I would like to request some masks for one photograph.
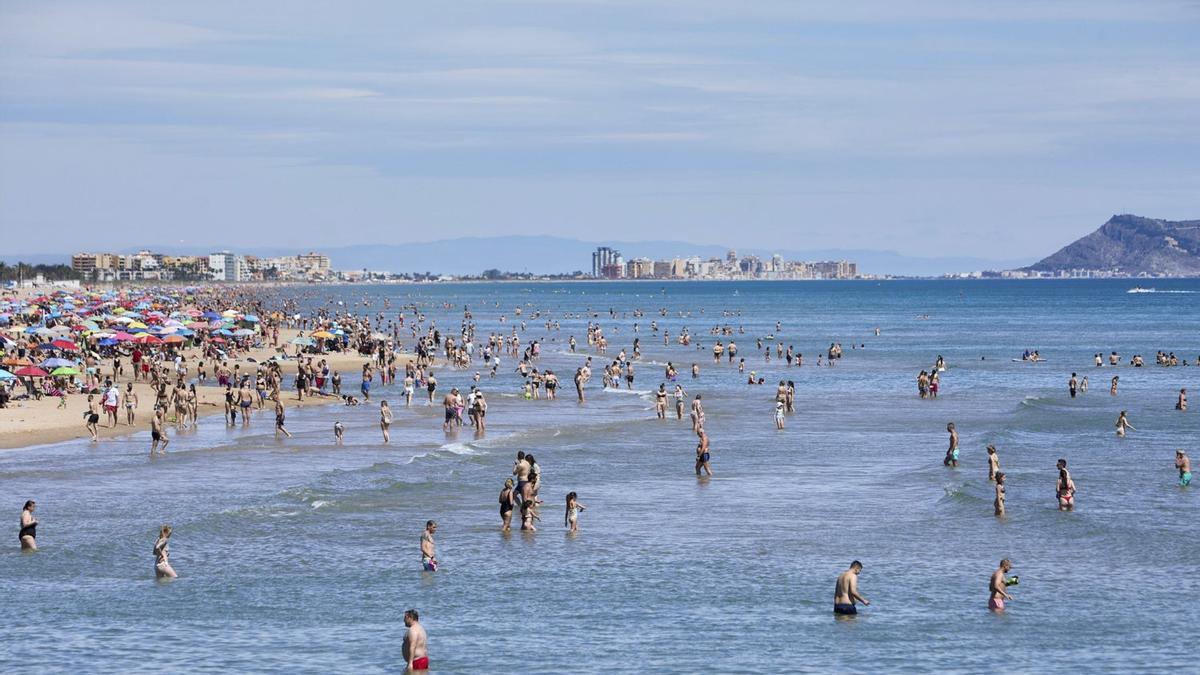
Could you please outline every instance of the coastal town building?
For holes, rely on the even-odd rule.
[[[144,250],[133,254],[100,253],[82,252],[71,255],[71,268],[83,281],[104,282],[153,280],[242,282],[249,281],[294,280],[316,281],[336,278],[329,257],[321,253],[311,252],[292,256],[262,257],[236,254],[229,251],[220,251],[204,255],[170,255]]]
[[[640,257],[624,260],[619,252],[609,247],[599,247],[592,255],[592,277],[604,279],[688,279],[733,280],[765,279],[780,280],[825,279],[853,279],[859,277],[857,263],[849,261],[790,261],[777,254],[765,260],[753,255],[741,256],[734,250],[729,250],[723,258],[707,258],[693,257],[656,260],[646,257]]]

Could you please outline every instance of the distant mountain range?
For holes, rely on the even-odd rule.
[[[1115,270],[1131,275],[1200,276],[1200,220],[1170,221],[1126,214],[1115,215],[1096,231],[1064,247],[1052,255],[1024,269],[1029,271],[1056,272],[1078,269],[1099,270]]]
[[[334,269],[403,272],[431,272],[441,274],[478,274],[486,269],[544,274],[590,272],[591,254],[599,245],[618,249],[626,259],[637,257],[664,259],[691,257],[724,257],[729,247],[676,241],[598,242],[548,236],[515,236],[478,237],[400,244],[356,245],[336,247],[310,247],[329,255]],[[914,276],[934,276],[946,273],[994,269],[1011,269],[1028,263],[1030,259],[1002,260],[967,257],[910,257],[889,251],[850,249],[831,249],[800,251],[785,249],[737,248],[739,255],[754,255],[765,258],[778,254],[789,260],[849,260],[857,263],[860,273]],[[179,255],[201,255],[224,249],[238,253],[270,257],[305,252],[311,248],[302,244],[296,247],[260,247],[242,248],[226,246],[201,247],[149,246],[150,250]],[[56,263],[68,261],[67,254],[3,255],[7,262]],[[119,253],[133,253],[142,247],[122,249]]]

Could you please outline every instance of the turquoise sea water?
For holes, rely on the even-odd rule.
[[[522,337],[544,341],[540,364],[561,374],[563,398],[556,402],[522,400],[514,360],[504,356],[500,377],[481,383],[490,396],[488,434],[442,433],[440,407],[404,407],[398,387],[374,388],[396,411],[390,447],[380,444],[377,407],[315,407],[288,411],[293,440],[275,440],[267,414],[246,430],[227,430],[220,418],[204,418],[198,431],[174,435],[167,458],[148,459],[145,434],[93,444],[77,442],[0,452],[0,490],[12,515],[10,544],[0,551],[0,597],[5,598],[0,667],[5,672],[203,671],[372,672],[399,670],[404,608],[421,610],[435,672],[700,672],[1059,671],[1070,668],[1104,672],[1197,671],[1190,643],[1200,623],[1199,485],[1180,489],[1172,462],[1176,447],[1200,456],[1200,411],[1174,411],[1178,389],[1200,390],[1200,367],[1155,367],[1158,348],[1195,362],[1200,353],[1200,281],[1155,281],[1157,293],[1127,294],[1130,281],[801,283],[605,283],[323,287],[296,288],[306,306],[368,298],[370,313],[416,301],[443,330],[455,331],[466,303],[482,333],[511,330],[518,305],[529,323]],[[586,354],[586,317],[563,318],[590,309],[607,331],[610,357],[631,346],[637,321],[643,354],[633,392],[602,392],[596,371],[584,406],[575,404],[569,378]],[[699,482],[693,474],[694,440],[688,421],[656,421],[650,397],[668,360],[678,364],[689,395],[704,394],[716,478]],[[535,453],[543,472],[541,531],[501,535],[496,497],[519,449]],[[853,622],[832,619],[833,580],[855,558],[865,563],[859,587],[872,602]],[[769,384],[750,388],[732,365],[711,363],[711,326],[733,325],[740,354]],[[1012,557],[1021,580],[1006,616],[986,611],[988,577],[1001,557]],[[1008,479],[1008,518],[993,517],[984,447],[995,443]],[[172,561],[181,577],[168,584],[154,582],[152,544],[160,523],[173,524]],[[18,510],[29,497],[39,502],[39,554],[21,555],[16,540]],[[421,572],[417,538],[426,519],[438,519],[441,572]],[[1056,511],[1054,463],[1066,457],[1078,487],[1076,513]],[[795,380],[798,409],[782,432],[773,428],[773,383]],[[948,361],[939,400],[918,400],[914,377],[940,354]],[[778,340],[804,354],[803,369],[763,359],[754,339],[777,331]],[[562,528],[563,495],[573,489],[587,506],[576,538]],[[958,469],[942,467],[947,422],[956,422],[964,448]],[[1147,367],[1095,368],[1093,353],[1145,356]],[[650,321],[676,335],[686,325],[702,348],[664,347]],[[835,368],[815,367],[817,353],[837,340],[845,356]],[[442,389],[468,386],[470,372],[436,368]],[[1090,391],[1072,401],[1065,386],[1072,371],[1090,377]],[[1122,409],[1139,430],[1119,440],[1112,425]],[[1045,364],[1013,363],[1025,348],[1041,350]],[[346,446],[332,445],[335,419],[348,426]],[[539,309],[562,325],[551,332],[530,316]],[[579,340],[581,356],[566,353],[570,334]],[[1118,397],[1107,392],[1113,374],[1122,378]]]

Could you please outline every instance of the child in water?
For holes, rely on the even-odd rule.
[[[572,491],[566,495],[566,509],[564,519],[564,523],[572,533],[578,532],[578,517],[580,512],[587,509],[582,503],[578,502],[576,492]]]

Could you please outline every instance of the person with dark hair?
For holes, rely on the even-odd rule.
[[[36,531],[37,521],[33,514],[37,503],[33,500],[27,500],[23,507],[20,518],[20,523],[19,540],[22,551],[27,551],[32,552],[37,551],[36,538]]]
[[[953,467],[958,467],[959,451],[959,440],[955,425],[953,422],[947,424],[947,431],[949,434],[949,446],[944,459],[944,466]]]
[[[570,533],[576,533],[579,531],[578,526],[578,517],[580,512],[586,510],[586,506],[577,500],[577,493],[573,491],[566,495],[566,509],[564,519],[564,523],[569,529]]]
[[[989,609],[994,612],[1003,612],[1005,609],[1005,600],[1013,600],[1012,596],[1006,592],[1005,588],[1010,584],[1005,576],[1012,568],[1012,561],[1006,558],[1000,561],[999,566],[993,573],[989,582],[989,593],[990,593],[988,605]]]
[[[429,661],[427,647],[427,635],[423,627],[419,622],[419,615],[416,609],[408,609],[404,615],[404,622],[407,629],[402,646],[402,654],[406,661],[406,672],[412,672],[425,671],[429,669]]]
[[[437,523],[430,519],[426,524],[425,530],[422,535],[420,545],[423,569],[426,571],[437,571],[438,567],[438,561],[436,557],[436,549],[433,537],[438,527]]]
[[[1006,498],[1005,477],[1004,472],[997,471],[994,476],[995,486],[994,511],[994,515],[998,517],[1005,517],[1005,502]]]
[[[1074,496],[1076,491],[1074,483],[1067,468],[1067,463],[1065,459],[1059,459],[1056,464],[1059,474],[1056,486],[1056,494],[1060,511],[1073,511],[1074,507]]]
[[[869,606],[871,602],[857,592],[857,579],[863,568],[861,561],[855,560],[851,564],[848,570],[842,573],[838,578],[835,584],[834,615],[857,615],[856,603],[860,602],[865,606]]]

